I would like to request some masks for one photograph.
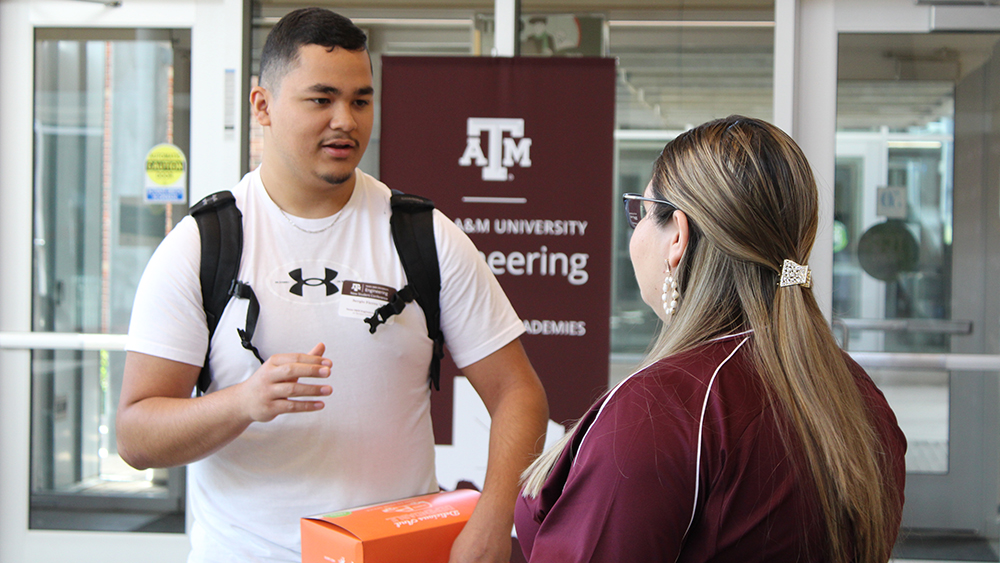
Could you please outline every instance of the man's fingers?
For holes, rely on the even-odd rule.
[[[280,406],[284,408],[284,412],[289,413],[308,412],[312,412],[320,410],[324,408],[325,404],[319,401],[289,400],[280,401]]]
[[[255,416],[255,420],[266,422],[281,414],[311,412],[323,409],[325,405],[322,401],[299,399],[295,397],[313,397],[330,395],[333,387],[326,385],[313,385],[294,383],[283,383],[271,386],[268,394],[270,398],[263,401],[259,418]]]
[[[322,356],[325,351],[325,346],[323,343],[319,343],[307,354],[314,356]]]
[[[271,356],[268,360],[272,365],[281,366],[292,364],[300,364],[330,367],[332,366],[332,361],[319,355],[313,354],[303,354],[292,353],[288,354],[278,354]],[[314,350],[323,346],[321,343]]]
[[[281,382],[294,382],[301,378],[326,378],[330,376],[332,369],[328,366],[315,363],[297,362],[280,363],[280,361],[271,364],[271,367],[265,370],[265,380],[269,381],[273,384],[277,384]],[[273,357],[267,361],[270,362],[276,358]]]
[[[331,373],[331,361],[314,354],[292,354],[272,355],[259,370],[246,383],[252,419],[261,422],[266,422],[283,413],[309,412],[321,410],[324,406],[324,402],[306,399],[331,395],[333,386],[301,382],[300,379],[323,378],[329,377]],[[320,344],[313,348],[312,352],[324,352],[324,345]]]
[[[279,390],[279,398],[304,397],[326,396],[332,394],[332,387],[328,385],[315,385],[299,383],[290,383],[275,387]]]

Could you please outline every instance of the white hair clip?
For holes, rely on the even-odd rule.
[[[800,265],[790,260],[784,260],[778,287],[784,287],[800,285],[806,288],[811,288],[811,271],[807,265]]]

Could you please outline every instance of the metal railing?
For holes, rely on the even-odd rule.
[[[0,349],[31,349],[54,350],[76,350],[95,351],[99,350],[124,351],[127,336],[123,334],[64,333],[28,332],[0,332]]]
[[[973,327],[972,321],[964,320],[929,319],[872,319],[850,318],[835,318],[831,323],[833,329],[840,332],[842,346],[847,349],[851,330],[868,330],[961,335],[967,335],[972,333]]]
[[[880,368],[934,369],[952,371],[1000,371],[1000,355],[984,354],[942,354],[875,352],[853,352],[847,352],[863,367]],[[91,351],[96,350],[125,351],[126,334],[51,333],[35,332],[0,332],[0,349],[84,350]],[[947,321],[937,327],[945,327],[952,334],[967,334],[966,329],[971,330],[971,321]],[[877,321],[853,322],[862,320],[851,320],[851,328],[876,329],[870,328],[882,323]],[[622,355],[614,354],[611,361],[639,362],[640,355]],[[885,322],[885,326],[901,326],[894,319]],[[911,323],[911,326],[923,326],[923,323]],[[845,319],[838,319],[835,324]]]

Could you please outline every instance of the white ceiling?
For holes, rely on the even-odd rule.
[[[772,112],[773,52],[773,2],[753,0],[672,1],[654,0],[625,0],[618,2],[590,0],[523,0],[521,13],[567,13],[599,15],[608,21],[608,55],[618,58],[618,129],[680,129],[717,117],[737,113],[770,119]],[[993,55],[1000,34],[937,33],[933,34],[841,34],[839,54],[838,125],[843,128],[868,129],[884,125],[894,128],[918,126],[951,114],[953,85]],[[349,0],[326,4],[352,18],[363,20],[372,37],[373,51],[432,54],[468,54],[474,51],[473,23],[477,15],[491,17],[494,1],[398,0]],[[303,3],[290,0],[270,0],[260,5],[256,21],[265,24]],[[427,25],[430,19],[451,20],[451,24]],[[421,20],[425,23],[400,24],[399,19]],[[381,23],[391,16],[396,23]]]

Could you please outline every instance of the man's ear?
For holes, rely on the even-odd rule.
[[[270,125],[269,104],[271,95],[269,91],[260,86],[256,86],[251,90],[250,97],[251,111],[260,126],[265,127]]]
[[[666,251],[667,257],[667,262],[671,270],[675,270],[687,248],[690,234],[689,225],[686,215],[683,211],[675,210],[670,219],[675,223],[675,228],[669,230],[669,234]]]

